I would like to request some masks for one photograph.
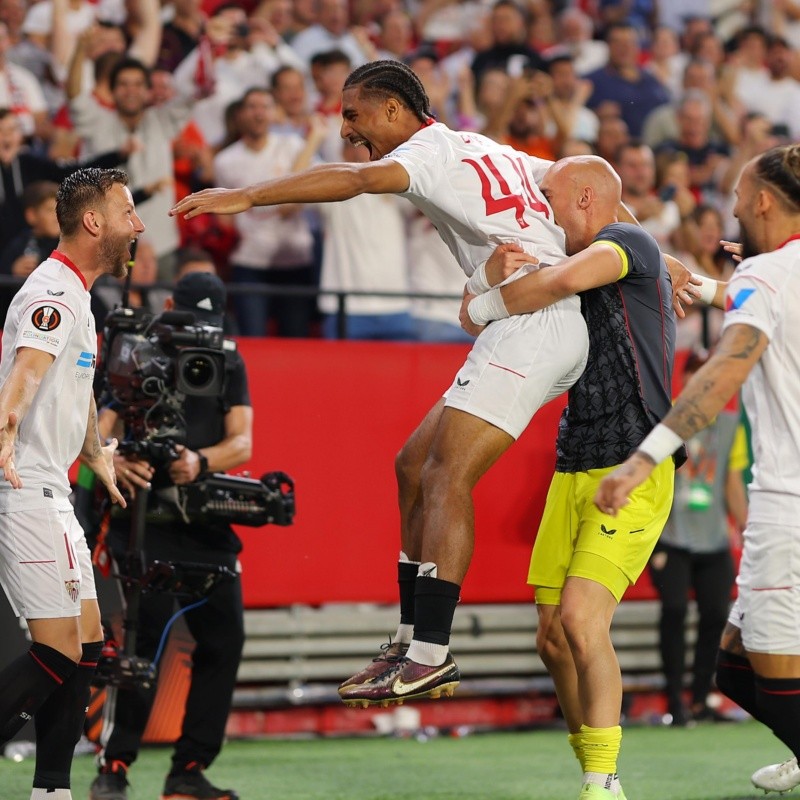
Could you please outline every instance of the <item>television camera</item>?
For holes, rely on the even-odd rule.
[[[119,447],[121,453],[137,455],[157,467],[178,458],[177,445],[186,444],[188,431],[184,410],[186,397],[220,397],[225,389],[226,351],[234,349],[236,344],[224,338],[220,328],[197,324],[191,312],[170,311],[154,316],[124,307],[113,310],[106,321],[103,356],[101,366],[106,392],[113,400],[128,432]],[[204,475],[191,484],[179,487],[177,506],[186,522],[213,519],[249,526],[260,526],[266,524],[291,525],[295,509],[293,480],[283,472],[269,472],[259,480],[223,474]]]
[[[106,318],[100,364],[101,393],[125,422],[126,436],[119,446],[120,452],[142,458],[157,468],[179,458],[178,445],[185,445],[189,436],[184,408],[188,397],[221,398],[225,391],[230,352],[235,349],[235,343],[225,339],[220,328],[198,323],[192,312],[170,311],[157,315],[123,306],[113,310]],[[156,561],[147,565],[142,551],[149,489],[139,490],[133,503],[130,540],[127,553],[118,575],[125,598],[124,640],[121,647],[109,638],[100,660],[95,683],[102,685],[150,687],[156,678],[157,665],[135,655],[140,596],[144,591],[161,591],[202,601],[222,581],[236,579],[231,571],[215,565]],[[187,523],[216,521],[258,527],[266,524],[291,525],[295,514],[294,483],[285,472],[267,472],[260,480],[221,473],[205,474],[190,484],[170,487],[177,516]]]

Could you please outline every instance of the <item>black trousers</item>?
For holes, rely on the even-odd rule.
[[[685,628],[690,591],[694,592],[699,617],[692,672],[691,695],[693,704],[704,704],[712,686],[717,652],[730,607],[732,586],[734,581],[734,565],[729,549],[712,553],[692,553],[686,550],[658,544],[650,561],[650,576],[662,602],[659,626],[660,651],[670,711],[681,706],[686,651]],[[657,567],[663,559],[662,554],[667,556],[663,566]]]
[[[218,754],[222,745],[244,641],[243,604],[240,578],[222,582],[215,587],[204,604],[183,614],[196,645],[192,656],[191,679],[181,734],[175,745],[173,764],[178,769],[193,761],[208,766]],[[112,690],[106,705],[106,725],[113,723],[109,737],[104,743],[105,761],[120,760],[130,765],[136,758],[155,696],[155,689],[118,689]],[[189,526],[175,526],[169,529],[148,527],[145,538],[146,560],[187,561],[225,566],[236,571],[237,554],[223,549],[217,549],[188,535]],[[193,599],[178,599],[164,592],[145,592],[141,597],[136,655],[153,660],[166,624],[178,606],[185,607],[197,601]],[[111,536],[110,540],[115,558],[119,564],[123,557],[122,540]]]

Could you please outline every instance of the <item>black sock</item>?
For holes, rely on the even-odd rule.
[[[400,561],[398,564],[398,577],[400,608],[400,620],[401,624],[414,625],[415,615],[415,589],[417,574],[419,567],[418,563]]]
[[[800,679],[776,679],[756,676],[757,706],[760,715],[759,720],[766,724],[781,741],[790,749],[794,756],[800,758]]]
[[[419,641],[448,646],[454,613],[460,595],[460,585],[440,579],[424,576],[418,576],[415,585],[415,621],[414,638]]]
[[[42,704],[35,716],[36,738],[36,764],[33,787],[46,789],[69,788],[71,767],[75,746],[81,735],[90,693],[90,686],[104,642],[83,643],[81,660],[73,674]]]
[[[717,653],[716,676],[716,685],[720,692],[735,702],[755,719],[766,724],[759,713],[756,686],[756,677],[748,659],[721,649]]]
[[[7,742],[16,734],[37,711],[51,693],[62,685],[67,678],[76,670],[76,664],[66,656],[53,648],[40,643],[33,643],[28,652],[7,666],[0,674],[0,744]]]

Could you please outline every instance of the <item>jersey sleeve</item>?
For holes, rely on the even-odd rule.
[[[47,352],[56,357],[63,351],[76,324],[76,313],[67,293],[60,296],[47,295],[42,292],[38,292],[30,297],[20,309],[20,316],[14,348],[29,347]]]
[[[417,136],[400,145],[384,158],[396,161],[404,167],[409,176],[409,188],[404,194],[410,194],[418,196],[430,196],[440,181],[443,174],[443,167],[444,155],[434,139]]]
[[[537,185],[540,184],[545,174],[552,165],[555,162],[533,156],[529,156],[528,160],[531,173],[533,178]]]
[[[663,257],[655,240],[652,236],[637,225],[626,223],[614,223],[603,228],[589,247],[601,244],[612,246],[619,254],[622,264],[621,270],[618,280],[631,279],[656,279],[661,275]]]
[[[759,329],[771,340],[781,318],[781,298],[776,283],[770,279],[770,275],[763,262],[755,260],[740,265],[728,284],[725,297],[725,318],[723,324],[723,331],[732,324],[744,324]]]

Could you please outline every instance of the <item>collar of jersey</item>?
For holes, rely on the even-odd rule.
[[[75,264],[63,253],[57,250],[53,250],[50,257],[51,258],[61,262],[77,275],[85,290],[88,290],[87,282],[82,274]]]

